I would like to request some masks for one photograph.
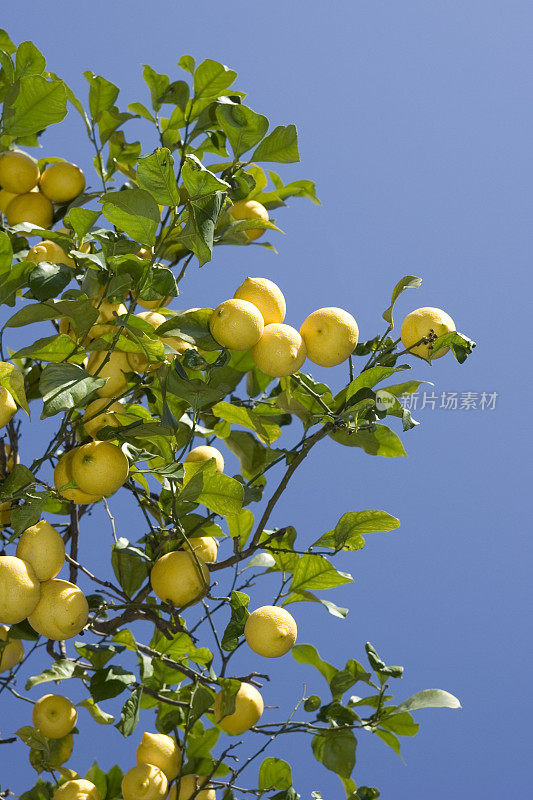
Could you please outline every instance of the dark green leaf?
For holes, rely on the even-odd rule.
[[[459,363],[463,363],[466,359],[473,351],[476,346],[476,343],[464,335],[454,331],[438,337],[431,348],[430,359],[434,358],[435,354],[445,348],[451,348],[456,359]]]
[[[124,737],[130,736],[136,728],[139,718],[140,705],[143,693],[143,687],[139,686],[133,690],[130,696],[126,701],[121,710],[121,718],[119,722],[115,727],[121,732]]]
[[[115,697],[124,691],[127,686],[135,682],[135,678],[134,674],[125,670],[118,665],[111,665],[93,673],[90,682],[90,689],[93,699],[97,702]]]
[[[320,762],[328,769],[345,778],[349,778],[354,768],[357,742],[353,734],[350,730],[337,729],[330,729],[313,737],[312,744],[312,749],[316,759]]]
[[[115,575],[121,586],[130,597],[138,590],[147,578],[149,574],[151,565],[149,560],[145,553],[139,549],[130,545],[129,541],[124,538],[120,538],[116,544],[112,546],[111,562]]]
[[[231,618],[224,632],[221,642],[222,648],[229,651],[235,650],[239,643],[240,638],[243,634],[246,621],[249,616],[248,605],[250,599],[248,595],[242,592],[236,591],[232,591],[230,596]]]
[[[236,158],[246,152],[259,142],[265,135],[268,129],[268,120],[265,116],[258,114],[245,105],[229,105],[225,104],[218,106],[216,113],[219,125],[227,136]]]

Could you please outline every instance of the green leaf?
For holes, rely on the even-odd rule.
[[[168,376],[167,385],[168,394],[172,394],[188,402],[194,410],[199,410],[211,405],[221,399],[225,394],[225,389],[213,389],[200,379],[186,380],[177,376],[175,372],[170,372]]]
[[[108,785],[107,776],[95,761],[89,770],[85,773],[85,778],[94,784],[99,792],[102,798],[111,800],[114,795],[108,795]]]
[[[49,750],[49,746],[48,739],[37,729],[31,726],[23,726],[15,732],[24,743],[25,744],[34,749],[46,752]]]
[[[52,681],[58,681],[74,677],[81,677],[85,676],[85,670],[72,661],[61,659],[53,663],[50,668],[46,669],[40,674],[29,678],[26,683],[25,688],[28,690],[39,684]]]
[[[296,592],[308,590],[316,590],[333,588],[353,581],[352,576],[347,573],[338,571],[325,557],[317,554],[309,553],[300,558],[293,573],[290,590]]]
[[[16,401],[26,412],[29,416],[29,407],[26,399],[24,377],[21,371],[12,364],[5,362],[0,362],[0,385],[6,388],[11,394]]]
[[[214,309],[209,308],[202,308],[194,311],[186,312],[179,312],[168,319],[161,325],[157,329],[157,335],[161,337],[170,336],[176,336],[191,344],[204,350],[213,350],[221,348],[212,337],[209,330],[209,321]]]
[[[330,435],[333,440],[345,446],[356,447],[362,448],[368,454],[389,457],[407,456],[400,438],[390,429],[384,425],[376,425],[373,430],[363,430],[355,431],[351,428],[334,432]]]
[[[146,190],[133,188],[115,192],[108,192],[102,196],[99,202],[103,203],[103,214],[108,221],[143,245],[152,247],[155,243],[155,236],[160,220],[159,210],[153,197]]]
[[[0,231],[0,275],[11,270],[13,259],[13,252],[11,242],[8,234],[3,231]]]
[[[215,416],[225,420],[230,423],[239,425],[254,431],[262,441],[270,444],[278,439],[281,434],[281,430],[278,424],[268,421],[268,417],[261,416],[245,406],[239,406],[228,402],[222,401],[212,406],[212,412]]]
[[[421,278],[414,276],[404,276],[395,286],[392,293],[390,306],[384,311],[382,317],[389,325],[390,330],[392,330],[394,326],[393,317],[393,309],[399,295],[408,288],[419,288],[422,282]]]
[[[403,673],[403,667],[399,666],[387,666],[383,660],[380,657],[371,643],[367,642],[365,645],[365,649],[371,668],[377,673],[380,680],[387,676],[397,678],[401,678]]]
[[[242,549],[248,539],[254,524],[254,515],[249,509],[243,508],[237,515],[228,515],[227,520],[229,533],[232,538],[239,538],[239,548]]]
[[[121,586],[130,597],[139,589],[148,577],[150,570],[150,561],[143,551],[135,547],[131,546],[128,540],[121,537],[116,544],[112,546],[111,562],[114,573]]]
[[[258,789],[265,791],[270,791],[273,789],[289,789],[292,785],[292,776],[290,764],[280,758],[269,757],[264,759],[259,768],[258,783]]]
[[[384,742],[387,746],[391,747],[397,755],[401,758],[400,747],[400,743],[396,736],[392,733],[386,730],[377,729],[373,729],[373,733]]]
[[[169,85],[169,77],[164,74],[158,73],[148,65],[144,65],[143,72],[143,77],[150,91],[151,99],[154,110],[159,110],[161,106],[161,99]]]
[[[135,675],[118,665],[111,665],[93,673],[90,682],[90,689],[92,697],[96,702],[115,697],[124,691],[128,685],[135,683]]]
[[[177,206],[181,200],[173,168],[174,160],[168,148],[158,148],[152,154],[139,159],[137,169],[137,178],[140,188],[150,193],[156,203],[167,206]]]
[[[185,472],[184,487],[178,499],[187,500],[200,503],[213,512],[225,516],[238,514],[242,507],[243,497],[243,485],[236,480],[217,471],[216,466],[212,461],[202,463],[184,463]]]
[[[349,609],[337,606],[336,604],[328,600],[319,597],[308,591],[293,592],[284,600],[282,605],[285,606],[295,602],[309,601],[318,603],[324,606],[331,615],[341,619],[345,619],[348,613]]]
[[[77,706],[87,709],[93,718],[98,724],[105,725],[109,725],[114,723],[114,719],[113,715],[109,714],[99,707],[92,697],[90,697],[76,704]]]
[[[328,769],[345,778],[349,778],[355,765],[355,758],[357,742],[353,734],[350,730],[337,729],[330,729],[313,737],[312,744],[312,749],[316,759],[320,762]]]
[[[244,105],[230,105],[224,104],[217,107],[216,113],[218,122],[221,128],[227,136],[236,159],[257,144],[265,135],[268,129],[268,120],[265,116],[258,114],[251,109]]]
[[[176,240],[197,256],[200,267],[211,259],[215,226],[221,211],[224,195],[221,191],[191,200],[187,203],[188,217],[185,227],[181,230]]]
[[[59,362],[63,361],[67,358],[72,361],[79,364],[83,363],[86,356],[84,351],[78,350],[78,353],[74,354],[75,346],[71,338],[66,334],[55,334],[51,336],[36,340],[32,345],[25,347],[13,354],[12,358],[19,358],[28,357],[37,360],[55,362]]]
[[[391,714],[399,714],[405,712],[410,712],[427,708],[449,708],[454,709],[461,708],[461,704],[458,698],[446,691],[438,689],[427,689],[418,692],[399,705]]]
[[[287,126],[278,126],[263,139],[252,155],[252,161],[292,163],[300,161],[297,140],[297,131],[294,123]]]
[[[361,664],[354,659],[349,659],[343,669],[338,671],[333,677],[330,682],[330,687],[333,698],[340,700],[345,692],[349,689],[356,683],[360,681],[369,684],[370,682],[371,674],[365,670]]]
[[[44,404],[42,417],[47,417],[84,405],[85,401],[99,388],[105,384],[105,379],[92,377],[82,368],[74,364],[66,363],[50,363],[44,369],[39,380],[39,388]]]
[[[143,686],[139,686],[132,691],[130,696],[126,701],[121,710],[121,718],[119,722],[115,727],[121,732],[124,737],[130,736],[137,726],[139,718],[139,714],[143,692]]]
[[[101,669],[116,655],[121,652],[123,648],[112,645],[100,643],[101,644],[85,644],[81,642],[75,642],[75,648],[79,655],[88,660],[95,669]]]
[[[437,338],[432,347],[429,360],[433,359],[436,353],[445,348],[451,348],[454,356],[459,363],[463,363],[466,359],[473,351],[476,346],[475,342],[459,332],[453,331]]]
[[[380,726],[400,736],[413,736],[417,734],[419,729],[419,724],[415,723],[410,713],[404,712],[398,712],[394,708],[380,719]]]
[[[338,393],[335,397],[335,402],[337,407],[348,401],[364,388],[372,388],[379,383],[392,375],[396,372],[403,371],[406,367],[396,367],[376,366],[364,371],[347,386]]]
[[[193,85],[196,98],[216,98],[236,80],[237,73],[220,63],[210,59],[206,59],[195,68]]]
[[[195,60],[192,56],[188,55],[184,55],[180,57],[178,64],[182,69],[192,74],[194,73],[195,67]]]
[[[107,110],[114,105],[119,93],[118,87],[106,79],[101,76],[97,76],[89,71],[85,71],[84,76],[90,84],[89,93],[89,107],[92,119],[97,121],[103,111]]]
[[[347,512],[341,517],[334,530],[327,532],[314,544],[318,546],[324,546],[333,548],[337,550],[360,550],[364,545],[363,535],[375,532],[387,532],[398,528],[401,522],[396,518],[383,511],[377,510],[367,510],[356,512]]]
[[[74,328],[79,336],[85,335],[97,319],[99,312],[86,297],[82,295],[82,299],[72,300],[63,300],[59,301],[49,300],[45,303],[37,303],[26,305],[13,315],[6,323],[6,327],[21,327],[35,322],[53,319],[59,317],[69,317]]]
[[[246,621],[249,616],[248,606],[250,597],[246,594],[238,591],[232,591],[230,595],[231,617],[222,637],[221,644],[222,648],[229,651],[235,650],[239,643],[240,638],[243,634]]]
[[[206,168],[196,156],[190,154],[186,156],[182,169],[182,177],[183,183],[190,197],[197,197],[214,193],[218,191],[227,192],[231,186],[225,181],[220,179]]]
[[[8,476],[2,483],[0,487],[0,499],[8,499],[17,495],[23,489],[33,484],[35,480],[33,473],[26,467],[20,464],[16,464],[11,472]]]
[[[15,80],[27,75],[41,75],[46,66],[46,61],[44,57],[35,45],[30,41],[25,41],[20,43],[17,49],[16,57]]]
[[[322,659],[315,647],[309,644],[296,644],[291,651],[292,655],[297,662],[311,665],[315,667],[326,680],[329,684],[338,671],[335,667]]]
[[[40,262],[31,272],[29,276],[29,286],[34,297],[40,301],[44,301],[54,297],[62,292],[65,287],[69,284],[73,277],[73,270],[64,264],[54,264],[46,262]]]
[[[67,111],[66,102],[67,98],[65,86],[62,81],[57,79],[47,80],[39,75],[28,75],[22,77],[11,86],[6,95],[3,108],[3,132],[18,138],[30,136],[44,129],[50,125],[60,122],[66,115]]]

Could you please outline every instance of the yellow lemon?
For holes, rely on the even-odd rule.
[[[7,672],[12,670],[14,666],[22,662],[24,657],[24,649],[21,640],[17,639],[10,639],[9,634],[9,628],[4,625],[0,625],[0,640],[7,643],[0,652],[0,672]]]
[[[312,312],[304,321],[300,329],[300,333],[305,343],[308,358],[314,363],[320,366],[331,367],[339,364],[346,360],[353,351],[358,341],[358,326],[352,315],[342,309],[333,307],[325,307]]]
[[[37,164],[28,154],[18,151],[9,151],[0,155],[0,185],[3,189],[15,194],[24,194],[30,191],[37,183],[39,179],[39,169]]]
[[[214,712],[216,720],[221,728],[227,733],[233,735],[240,735],[247,731],[257,723],[263,713],[264,707],[262,696],[256,688],[250,684],[242,682],[235,698],[235,708],[232,714],[223,716],[222,692],[216,696],[214,704]]]
[[[271,658],[275,658],[285,654],[294,646],[297,635],[297,625],[292,615],[283,608],[276,606],[262,606],[254,611],[248,618],[245,625],[244,633],[247,643],[253,651],[260,655]]]
[[[174,551],[159,557],[152,568],[150,577],[153,590],[160,600],[176,607],[181,607],[199,601],[206,593],[209,587],[209,571],[201,558],[192,556],[189,552],[179,551]]]
[[[11,420],[17,409],[16,402],[11,394],[4,386],[0,386],[0,427],[4,427]]]
[[[144,732],[136,753],[137,765],[148,764],[156,766],[164,772],[169,782],[178,775],[181,766],[182,758],[181,751],[173,738],[165,734]]]
[[[83,171],[76,165],[65,161],[50,164],[43,172],[40,179],[40,187],[41,191],[46,197],[55,202],[62,203],[68,202],[72,200],[82,193],[85,187],[85,179]]]
[[[80,778],[78,779],[70,780],[61,785],[55,792],[53,796],[53,800],[102,800],[101,794],[95,785],[88,780]]]
[[[217,558],[218,544],[217,540],[212,537],[195,537],[186,542],[183,543],[182,550],[191,552],[191,548],[201,560],[207,563],[212,563],[216,562]]]
[[[401,339],[406,349],[410,349],[411,353],[426,359],[431,358],[432,345],[430,341],[412,347],[423,338],[434,336],[435,338],[456,330],[454,321],[447,313],[440,309],[432,307],[423,307],[409,313],[404,320],[401,327]],[[443,348],[437,352],[433,358],[437,359],[446,354],[450,348]]]
[[[42,520],[23,532],[19,539],[16,550],[16,556],[24,560],[31,565],[39,581],[43,582],[55,577],[62,568],[65,557],[65,549],[63,541],[57,530],[46,521]]]
[[[136,303],[143,308],[149,310],[153,310],[166,307],[172,302],[173,296],[168,296],[155,300],[147,300],[140,298],[137,299]]]
[[[268,221],[269,217],[267,209],[260,203],[254,200],[241,200],[234,204],[229,209],[229,214],[235,221],[246,220],[253,220],[258,219]],[[253,241],[260,237],[264,234],[264,229],[258,228],[252,228],[244,231],[249,241]]]
[[[100,398],[91,402],[87,407],[83,415],[82,420],[87,433],[94,439],[98,439],[98,433],[104,427],[119,427],[120,423],[115,413],[125,413],[125,409],[123,405],[116,401],[110,403],[109,398]]]
[[[72,476],[82,491],[89,494],[109,496],[119,489],[127,479],[129,471],[129,463],[127,458],[118,446],[108,441],[92,441],[73,450],[72,465]]]
[[[0,556],[0,623],[16,624],[20,622],[35,610],[41,595],[41,585],[31,565],[16,556]]]
[[[68,735],[73,730],[77,723],[78,715],[76,708],[68,698],[64,696],[56,694],[47,694],[40,698],[33,707],[32,718],[33,724],[45,737],[53,739],[60,739]]]
[[[54,471],[54,484],[56,489],[62,497],[77,504],[85,505],[90,503],[97,502],[102,499],[102,495],[94,495],[83,491],[75,487],[64,488],[70,483],[74,482],[72,471],[72,461],[74,454],[74,449],[64,454],[58,461]]]
[[[299,370],[304,363],[307,353],[304,341],[298,331],[288,325],[280,323],[273,323],[265,326],[262,337],[252,350],[253,361],[261,371],[272,377],[283,377],[288,376]]]
[[[190,800],[194,796],[195,800],[216,800],[216,790],[208,785],[207,788],[201,788],[208,784],[208,777],[189,774],[181,777],[180,786],[179,797],[177,797],[177,783],[172,786],[168,796],[168,800]]]
[[[124,775],[121,786],[124,800],[162,800],[166,797],[168,786],[168,781],[163,771],[156,766],[148,764],[141,764],[132,768]]]
[[[93,351],[89,357],[87,365],[87,372],[99,378],[106,378],[106,384],[97,390],[97,394],[101,397],[109,398],[118,396],[125,392],[127,388],[127,380],[124,373],[131,372],[131,367],[128,361],[127,353],[115,350],[110,353],[108,359],[100,370],[100,368],[109,353],[101,351]]]
[[[9,204],[6,211],[6,215],[9,226],[14,226],[20,223],[26,222],[46,229],[50,228],[53,220],[53,206],[49,199],[39,192],[28,192],[28,193],[17,195]]]
[[[253,347],[260,340],[264,327],[262,315],[255,305],[246,300],[230,299],[220,304],[213,312],[209,321],[210,332],[215,340],[220,344],[230,349],[244,351]]]
[[[60,245],[50,240],[44,240],[34,246],[30,249],[26,259],[36,264],[44,261],[55,264],[64,264],[70,267],[75,267],[75,263],[73,259],[68,256]]]
[[[16,193],[9,192],[4,189],[0,189],[0,212],[4,215],[9,204],[14,198],[16,195]]]
[[[208,445],[201,445],[192,449],[188,454],[184,460],[186,462],[203,462],[215,458],[216,466],[218,472],[222,473],[224,469],[224,460],[222,455],[218,449]]]
[[[11,521],[11,503],[8,501],[0,504],[0,529],[9,525]]]
[[[77,586],[67,581],[56,578],[41,584],[41,594],[40,599],[33,612],[27,615],[30,624],[36,632],[51,640],[62,640],[69,639],[77,635],[86,625],[89,612],[88,604],[84,594]]]
[[[0,447],[3,446],[5,467],[0,458],[0,478],[3,479],[10,473],[11,473],[15,465],[20,463],[20,458],[18,452],[14,454],[9,443],[5,442]]]
[[[286,311],[286,302],[283,294],[277,285],[267,278],[255,278],[247,277],[239,287],[235,293],[234,298],[248,301],[257,307],[263,318],[265,326],[272,323],[282,323],[285,317]]]
[[[91,327],[90,334],[92,338],[98,338],[108,333],[115,334],[117,331],[117,327],[114,323],[116,322],[115,313],[119,316],[127,314],[127,307],[122,303],[118,304],[112,303],[104,299],[98,307],[99,314],[95,324]]]

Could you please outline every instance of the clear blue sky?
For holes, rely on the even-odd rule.
[[[294,522],[306,543],[330,528],[345,510],[381,507],[402,519],[398,533],[369,537],[365,550],[345,557],[343,565],[356,579],[354,584],[330,592],[331,599],[352,609],[345,623],[301,604],[293,607],[300,629],[300,641],[312,641],[333,664],[360,657],[369,638],[388,661],[406,665],[405,678],[394,686],[400,700],[425,687],[444,687],[460,697],[464,710],[419,712],[422,730],[414,740],[403,740],[404,764],[380,742],[361,736],[356,781],[381,787],[385,799],[523,796],[530,790],[530,726],[524,699],[528,694],[527,671],[532,655],[529,618],[531,545],[525,407],[529,322],[522,298],[529,302],[532,245],[533,7],[527,0],[413,1],[316,3],[170,2],[101,2],[66,4],[20,1],[3,7],[1,23],[15,40],[34,39],[47,56],[49,65],[77,89],[83,87],[82,71],[90,67],[123,87],[123,103],[144,98],[140,63],[174,75],[180,54],[215,58],[235,68],[250,105],[279,123],[297,123],[303,164],[288,167],[286,175],[316,179],[322,208],[297,200],[276,216],[287,235],[276,239],[279,256],[259,248],[225,249],[199,274],[196,269],[184,283],[185,305],[212,305],[231,295],[244,275],[265,275],[280,283],[288,300],[288,322],[297,323],[319,305],[343,305],[356,316],[364,339],[378,332],[392,286],[404,273],[423,276],[423,288],[403,294],[396,315],[424,305],[442,306],[479,345],[473,357],[462,368],[449,355],[431,367],[419,362],[412,374],[436,382],[435,392],[497,392],[496,410],[419,410],[420,427],[404,435],[408,459],[380,459],[326,444],[294,480],[274,523]],[[117,759],[125,769],[133,764],[137,735],[126,742],[91,723],[87,715],[71,764],[83,772],[96,755],[108,767]],[[296,787],[306,799],[315,788],[330,800],[343,794],[336,778],[313,760],[307,740],[291,743]],[[90,154],[76,119],[47,135],[47,151],[89,166]],[[273,682],[264,693],[268,704],[286,704],[301,691],[301,673],[289,658],[272,665]],[[27,787],[26,747],[13,744],[0,749],[0,777],[15,790]],[[81,549],[88,562],[106,561],[110,538],[95,518]],[[31,707],[9,701],[0,715],[1,728],[12,713],[22,725]],[[121,503],[115,499],[120,534],[131,536],[132,521],[120,515]],[[324,690],[310,669],[305,671],[308,693]],[[286,745],[279,741],[270,754],[283,756]],[[44,429],[36,419],[31,426],[37,438]]]

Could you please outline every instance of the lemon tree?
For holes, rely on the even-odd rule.
[[[0,704],[8,692],[35,705],[22,727],[2,715],[0,796],[10,794],[9,747],[29,748],[23,800],[113,800],[262,797],[291,800],[299,797],[283,740],[298,734],[309,739],[309,755],[340,778],[340,791],[353,800],[379,797],[379,788],[359,785],[354,761],[359,736],[375,736],[399,755],[401,738],[419,730],[413,714],[426,707],[458,708],[459,700],[443,690],[424,690],[407,699],[392,696],[403,667],[388,664],[370,643],[346,644],[346,662],[336,666],[321,658],[318,648],[327,644],[327,613],[343,619],[349,611],[331,600],[331,590],[351,582],[346,553],[361,550],[369,533],[394,531],[400,523],[389,511],[362,508],[330,509],[331,527],[312,543],[286,521],[277,504],[303,461],[319,453],[325,440],[360,457],[404,457],[403,436],[417,424],[401,401],[422,383],[406,373],[422,358],[429,362],[447,354],[462,364],[475,346],[443,309],[423,308],[408,313],[398,336],[392,310],[403,290],[420,286],[421,278],[406,275],[397,283],[373,338],[360,340],[356,308],[318,306],[305,320],[294,320],[280,288],[267,276],[242,275],[213,309],[186,294],[187,270],[209,266],[221,246],[248,247],[250,266],[258,246],[273,250],[293,197],[318,202],[313,182],[297,175],[288,182],[269,167],[299,162],[297,131],[292,123],[271,128],[267,117],[248,106],[233,70],[211,59],[179,58],[179,74],[168,76],[144,66],[145,98],[123,107],[117,85],[87,70],[87,97],[79,99],[61,78],[47,71],[44,57],[32,42],[15,43],[0,30],[0,304]],[[321,695],[304,691],[289,708],[265,708],[261,692],[271,658],[293,659],[302,666],[302,681],[322,682]],[[38,149],[42,133],[62,122],[67,113],[76,116],[95,153],[90,176],[59,155]],[[113,747],[118,737],[132,737],[132,760],[106,770],[96,763],[82,776],[77,733],[89,727]],[[79,540],[91,534],[91,514],[99,509],[108,519],[107,571],[100,575],[91,559],[80,563]],[[55,431],[37,458],[27,459],[25,445],[29,416],[54,424]],[[132,525],[127,519],[128,538],[117,538],[112,507],[117,492],[130,504]],[[316,615],[316,642],[299,642],[297,623],[301,613]],[[278,585],[268,606],[254,600],[254,588],[264,576]],[[313,376],[314,365],[333,370],[339,391]],[[256,669],[243,675],[241,648],[247,648]],[[132,119],[147,132],[141,142],[129,134]],[[83,699],[75,706],[68,694],[74,680]],[[54,691],[42,694],[40,685],[54,681]],[[24,667],[25,686],[16,678]]]

